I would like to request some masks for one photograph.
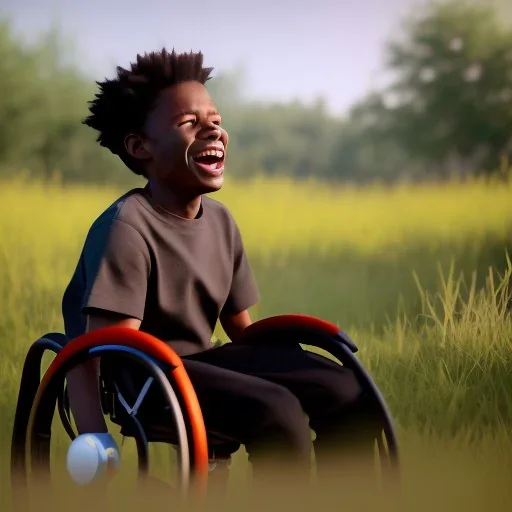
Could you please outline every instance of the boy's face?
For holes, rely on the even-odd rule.
[[[177,193],[191,197],[218,190],[223,186],[224,161],[228,138],[226,131],[220,127],[221,119],[204,85],[194,81],[179,83],[162,91],[153,109],[148,115],[144,129],[145,133],[143,145],[147,154],[146,167],[148,177],[154,179]]]

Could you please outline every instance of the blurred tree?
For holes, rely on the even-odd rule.
[[[421,15],[405,22],[405,38],[392,40],[387,47],[389,69],[394,73],[395,80],[374,105],[367,104],[359,113],[373,114],[381,132],[385,132],[401,146],[411,157],[430,164],[443,178],[455,169],[464,174],[482,169],[489,171],[497,168],[503,155],[512,154],[512,31],[499,23],[495,11],[489,6],[479,3],[454,0],[446,2],[432,2]]]
[[[299,179],[313,177],[323,179],[329,176],[331,172],[330,153],[340,121],[330,116],[322,100],[318,99],[313,105],[303,105],[297,102],[286,104],[263,104],[256,102],[242,104],[226,118],[226,125],[230,133],[230,165],[236,174],[244,177],[256,173],[270,175],[285,174]]]
[[[80,73],[72,57],[70,44],[66,44],[57,28],[46,32],[33,46],[25,44],[14,36],[7,21],[2,21],[0,27],[0,116],[3,121],[0,128],[0,175],[6,175],[26,169],[30,170],[31,174],[47,178],[59,171],[65,181],[100,182],[119,182],[130,178],[129,174],[118,161],[95,142],[95,134],[80,122],[87,112],[87,101],[93,97],[95,84]]]
[[[413,167],[401,146],[391,135],[388,120],[388,112],[379,93],[372,93],[356,104],[350,109],[347,121],[339,127],[336,140],[331,149],[331,169],[332,177],[348,181],[355,181],[363,183],[377,180],[387,183],[412,176],[414,172]]]

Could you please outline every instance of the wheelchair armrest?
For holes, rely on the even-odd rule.
[[[272,343],[298,343],[298,337],[303,340],[302,342],[331,352],[334,344],[340,344],[346,346],[352,353],[356,353],[358,349],[355,343],[351,340],[349,336],[343,332],[334,324],[318,318],[310,316],[298,314],[289,314],[270,317],[256,321],[244,330],[240,342],[244,343],[255,342],[263,342],[272,336]]]

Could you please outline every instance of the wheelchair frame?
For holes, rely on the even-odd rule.
[[[51,429],[56,404],[63,426],[72,441],[76,435],[72,428],[65,379],[66,373],[75,366],[91,358],[119,356],[128,357],[144,366],[151,373],[131,408],[117,386],[101,369],[100,384],[103,413],[119,426],[123,436],[135,438],[137,448],[139,477],[143,479],[147,475],[149,466],[148,442],[166,442],[177,447],[178,453],[180,490],[185,494],[193,487],[204,493],[206,489],[210,464],[226,458],[222,453],[222,447],[228,446],[231,440],[208,438],[197,397],[180,358],[166,343],[146,333],[123,327],[106,327],[80,336],[68,344],[68,338],[62,333],[49,333],[40,338],[30,347],[24,364],[14,422],[11,452],[11,481],[16,504],[28,503],[28,469],[44,478],[49,478]],[[272,338],[271,343],[290,344],[304,344],[325,350],[353,371],[360,384],[372,399],[379,411],[386,440],[390,467],[394,475],[399,475],[399,461],[397,439],[392,418],[386,403],[375,383],[354,354],[359,350],[352,340],[335,325],[315,317],[294,314],[270,317],[255,322],[245,330],[242,339],[236,343],[263,343]],[[157,432],[146,433],[136,414],[149,387],[156,381],[163,391],[171,410],[170,416],[176,428],[176,442]],[[48,349],[57,355],[41,379],[41,364],[43,355]],[[382,466],[384,448],[382,436],[377,438]],[[30,465],[26,462],[30,454]]]

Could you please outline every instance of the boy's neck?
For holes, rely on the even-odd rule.
[[[190,220],[198,217],[201,209],[201,196],[190,197],[186,198],[182,196],[181,197],[169,190],[161,187],[160,185],[150,181],[145,188],[151,196],[154,202],[171,214]]]

